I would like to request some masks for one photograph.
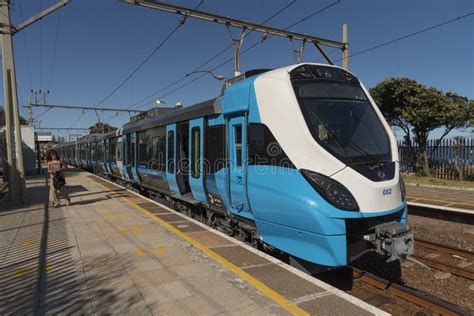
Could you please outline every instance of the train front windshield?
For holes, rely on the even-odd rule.
[[[337,158],[348,165],[363,164],[368,164],[376,162],[391,162],[390,141],[383,125],[357,80],[350,74],[340,69],[320,66],[304,66],[307,73],[311,73],[312,77],[306,74],[306,78],[301,78],[301,71],[295,76],[292,72],[292,83],[306,121],[311,133],[317,142]],[[325,69],[329,69],[330,73],[324,73]],[[318,71],[323,73],[318,77]]]

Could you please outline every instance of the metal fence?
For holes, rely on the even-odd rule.
[[[450,179],[474,181],[474,138],[451,138],[444,139],[436,146],[438,140],[429,140],[427,146],[427,150],[430,156],[430,169],[434,177],[445,179]],[[400,160],[400,167],[402,172],[415,172],[416,157],[419,151],[418,143],[414,142],[412,144],[413,151],[404,141],[399,141],[398,144]]]

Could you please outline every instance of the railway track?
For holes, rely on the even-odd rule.
[[[423,292],[418,291],[389,281],[380,277],[374,275],[366,271],[353,267],[351,267],[353,271],[353,278],[355,282],[362,282],[376,288],[385,293],[387,293],[409,302],[437,314],[444,315],[472,315],[472,311],[463,308],[435,297]]]
[[[415,242],[415,250],[421,248],[426,250],[432,254],[437,256],[416,255],[416,251],[413,257],[422,262],[431,268],[441,270],[470,280],[474,280],[474,253],[469,251],[459,249],[435,243],[429,241],[416,239]]]

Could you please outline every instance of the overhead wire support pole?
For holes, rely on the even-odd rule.
[[[342,67],[347,70],[349,69],[349,49],[348,30],[348,26],[347,24],[343,24],[342,33],[342,39],[344,46],[342,49]]]
[[[257,32],[263,33],[267,36],[270,35],[288,38],[292,40],[296,40],[313,43],[327,60],[330,64],[334,64],[320,46],[327,46],[337,48],[342,50],[347,49],[349,44],[323,38],[300,33],[285,30],[245,21],[219,15],[196,10],[167,3],[160,2],[152,0],[120,0],[126,3],[133,4],[172,13],[187,17],[191,17],[211,22],[225,25],[228,27],[234,27]]]
[[[245,38],[246,34],[246,27],[242,28],[242,31],[239,39],[234,39],[232,32],[232,31],[229,24],[225,24],[228,30],[234,50],[234,76],[238,76],[241,74],[240,69],[240,50],[242,46],[244,38]]]
[[[292,38],[290,38],[290,40],[292,51],[295,61],[296,64],[298,64],[301,62],[303,55],[306,42],[304,39],[302,42],[299,50],[296,50]]]
[[[56,4],[44,10],[35,16],[21,23],[16,27],[11,24],[10,13],[11,0],[0,0],[0,30],[2,46],[2,65],[4,88],[4,97],[6,134],[9,189],[9,199],[12,204],[22,204],[24,201],[24,188],[25,184],[21,134],[21,128],[19,114],[14,57],[13,44],[12,37],[19,31],[34,23],[44,17],[66,4],[70,0],[62,0]],[[12,128],[14,131],[12,136]]]
[[[54,12],[60,8],[66,5],[71,1],[69,0],[60,0],[55,4],[42,11],[34,16],[22,22],[15,27],[13,29],[14,33],[18,32],[23,29],[31,25],[40,20],[44,17]]]

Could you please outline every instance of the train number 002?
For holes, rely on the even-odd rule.
[[[383,192],[383,196],[390,195],[392,194],[392,189],[390,188],[386,189],[384,189]]]

